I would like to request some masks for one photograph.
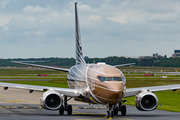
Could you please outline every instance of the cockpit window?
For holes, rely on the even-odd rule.
[[[124,83],[124,77],[104,77],[98,76],[98,78],[101,82],[108,81],[123,81]]]

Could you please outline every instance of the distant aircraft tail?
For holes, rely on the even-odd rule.
[[[77,3],[75,3],[75,28],[76,42],[76,64],[86,64],[85,59],[84,61],[83,55],[81,41],[80,30],[79,25],[78,14],[77,7]]]

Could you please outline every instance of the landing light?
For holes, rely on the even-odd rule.
[[[89,90],[89,88],[86,88],[87,93]]]
[[[77,89],[76,91],[74,91],[75,94],[79,94],[78,93]]]

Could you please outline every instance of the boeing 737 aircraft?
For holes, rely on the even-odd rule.
[[[123,103],[123,98],[132,96],[136,96],[135,103],[138,110],[145,111],[151,111],[156,109],[158,105],[158,99],[153,92],[158,91],[169,90],[173,90],[180,89],[180,84],[172,85],[161,86],[147,87],[136,88],[126,89],[126,80],[124,75],[119,69],[115,68],[119,66],[129,65],[131,64],[125,64],[113,66],[104,63],[90,64],[86,64],[83,56],[80,33],[78,16],[77,7],[77,3],[75,3],[75,32],[76,38],[75,36],[76,44],[76,64],[69,69],[54,67],[39,65],[15,61],[13,62],[17,63],[49,69],[60,71],[63,71],[68,73],[67,79],[69,88],[64,88],[50,87],[42,86],[28,85],[16,84],[6,83],[0,82],[0,86],[4,87],[4,90],[7,90],[9,87],[23,89],[28,89],[31,93],[33,90],[42,91],[47,91],[42,94],[40,99],[40,103],[43,108],[50,110],[58,110],[60,115],[63,115],[66,110],[68,115],[72,115],[72,105],[68,104],[68,100],[72,98],[77,101],[80,101],[92,104],[98,104],[107,105],[107,117],[112,117],[118,114],[118,111],[120,111],[122,115],[126,115],[126,107]]]

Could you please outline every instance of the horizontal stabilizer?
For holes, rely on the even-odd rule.
[[[114,67],[118,67],[123,66],[133,65],[137,63],[128,63],[126,64],[114,65]]]

